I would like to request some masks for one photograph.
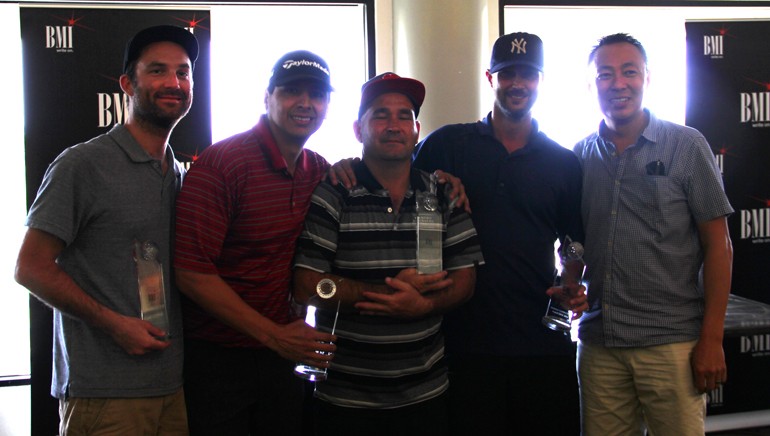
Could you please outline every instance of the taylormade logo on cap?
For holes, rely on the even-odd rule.
[[[304,66],[308,66],[316,68],[322,71],[327,75],[330,75],[329,70],[319,63],[314,61],[310,61],[304,59],[300,60],[285,60],[282,66],[282,68],[289,70],[293,67]]]

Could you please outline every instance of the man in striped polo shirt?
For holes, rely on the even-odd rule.
[[[358,184],[349,189],[322,182],[314,192],[295,259],[295,297],[299,302],[317,304],[323,309],[317,312],[319,329],[327,330],[334,318],[334,308],[341,302],[341,312],[336,325],[337,349],[326,380],[316,385],[315,422],[317,434],[359,434],[365,428],[367,434],[402,434],[437,435],[447,433],[445,394],[448,384],[440,326],[443,313],[465,302],[472,294],[475,281],[475,267],[483,261],[475,230],[467,212],[450,206],[447,194],[439,190],[437,195],[442,221],[443,272],[420,275],[417,270],[417,199],[431,188],[430,175],[411,167],[411,156],[419,134],[419,123],[416,119],[425,95],[425,88],[419,81],[385,73],[363,84],[359,118],[354,125],[355,136],[363,145],[363,161],[352,163]],[[330,289],[320,290],[324,281]]]

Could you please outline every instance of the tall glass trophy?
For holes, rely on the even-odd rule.
[[[167,309],[166,294],[163,272],[163,267],[158,258],[159,248],[153,241],[134,241],[133,255],[136,266],[140,302],[141,318],[149,322],[168,333],[169,329],[169,322]]]
[[[436,273],[442,271],[442,215],[440,210],[437,194],[437,176],[431,173],[429,191],[425,192],[421,191],[416,191],[417,219],[417,269],[419,273],[424,274]]]
[[[321,368],[301,363],[297,363],[294,370],[295,375],[303,379],[313,382],[323,381],[327,379],[327,368]],[[317,307],[309,302],[306,310],[305,323],[316,329],[316,317]],[[333,335],[335,333],[337,320],[338,319],[341,300],[338,300],[335,316],[330,333]]]
[[[563,243],[559,250],[559,255],[560,261],[554,281],[554,287],[562,287],[568,295],[570,289],[575,289],[580,286],[582,280],[584,248],[581,243],[574,241],[567,235],[564,239]],[[544,325],[553,330],[567,332],[571,331],[571,320],[572,316],[571,311],[562,307],[559,302],[551,298],[549,302],[545,316],[541,319]]]

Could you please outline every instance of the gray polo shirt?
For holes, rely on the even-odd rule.
[[[138,397],[166,395],[182,387],[182,328],[179,295],[171,286],[170,264],[174,202],[182,182],[183,170],[167,145],[169,171],[162,175],[160,162],[152,159],[139,145],[124,126],[118,124],[108,133],[69,148],[56,158],[47,171],[27,220],[27,226],[52,234],[65,242],[66,246],[57,260],[59,264],[85,292],[102,304],[124,315],[140,317],[140,307],[136,271],[133,256],[133,240],[152,241],[159,246],[159,257],[164,267],[164,279],[170,292],[167,298],[170,321],[171,347],[141,356],[130,356],[105,333],[77,319],[54,310],[54,371],[51,393],[54,397]]]

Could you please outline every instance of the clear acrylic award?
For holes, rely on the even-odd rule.
[[[443,267],[442,262],[442,232],[443,222],[438,200],[436,193],[437,187],[437,176],[431,173],[430,180],[430,188],[428,192],[416,191],[417,221],[417,251],[416,255],[417,259],[417,269],[419,273],[424,274],[436,273],[442,271]]]
[[[294,370],[294,374],[298,377],[313,382],[323,381],[327,379],[327,368],[321,368],[301,363],[296,363]],[[318,309],[315,305],[309,304],[306,309],[305,323],[314,328],[316,327],[316,312]],[[337,321],[339,314],[341,300],[338,300],[333,324],[331,330],[332,335],[335,333]],[[319,350],[318,353],[322,353]]]
[[[560,263],[554,281],[554,287],[562,287],[565,293],[569,293],[568,288],[573,289],[581,285],[582,277],[582,258],[584,253],[584,249],[581,243],[572,241],[567,234],[559,251]],[[567,332],[571,331],[571,321],[572,315],[571,311],[562,307],[559,302],[551,298],[549,302],[545,316],[541,319],[544,325],[553,330]],[[580,262],[579,275],[575,276],[566,265],[575,262]]]
[[[140,300],[141,319],[146,320],[169,334],[169,322],[167,308],[167,294],[164,280],[163,267],[158,258],[159,250],[158,245],[151,241],[134,241],[133,257],[135,262],[138,282],[138,289]]]

